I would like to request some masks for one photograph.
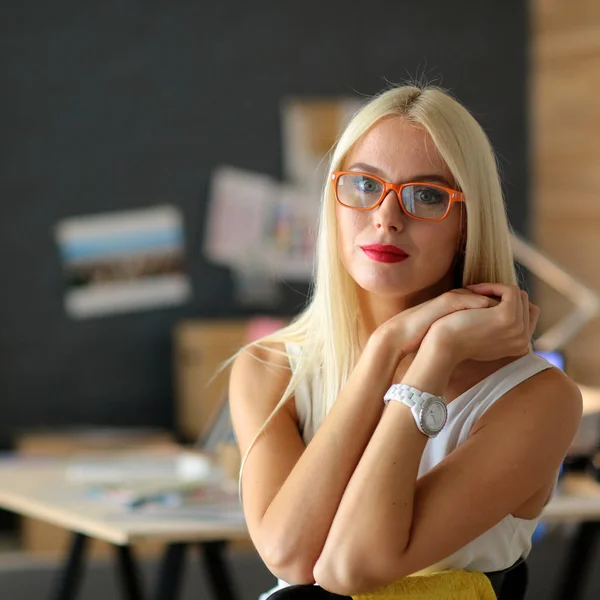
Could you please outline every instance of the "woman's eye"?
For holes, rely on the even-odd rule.
[[[365,193],[373,193],[378,192],[379,187],[378,183],[374,180],[370,179],[363,179],[359,182],[358,186],[360,190]]]
[[[433,188],[424,187],[416,189],[414,194],[415,200],[424,204],[432,204],[439,203],[444,201],[444,194],[440,191]]]
[[[376,181],[374,181],[371,179],[365,179],[363,182],[363,187],[362,185],[363,190],[369,194],[370,194],[379,190],[379,186]]]

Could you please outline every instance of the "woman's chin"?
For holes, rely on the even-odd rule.
[[[366,292],[379,296],[396,297],[404,297],[412,294],[420,288],[416,286],[407,285],[407,281],[395,281],[387,279],[384,280],[380,279],[366,278],[364,279],[357,279],[356,281],[359,287]]]

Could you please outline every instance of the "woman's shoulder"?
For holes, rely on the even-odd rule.
[[[492,420],[502,420],[509,417],[516,419],[530,418],[528,419],[542,418],[544,423],[555,422],[557,427],[570,426],[576,428],[581,418],[582,408],[582,401],[581,392],[578,385],[561,370],[551,365],[547,366],[522,380],[519,384],[508,390],[495,405],[480,418],[478,428],[487,424]],[[533,363],[544,360],[533,354],[528,361]]]
[[[231,371],[229,389],[229,397],[232,408],[241,404],[250,404],[254,410],[271,410],[278,404],[289,384],[291,377],[291,371],[288,353],[285,343],[269,341],[250,344],[241,350],[235,359]]]
[[[521,395],[530,397],[534,401],[543,402],[547,398],[562,398],[564,402],[575,411],[581,411],[582,403],[581,392],[579,386],[562,370],[554,366],[550,366],[524,382]]]
[[[285,343],[272,341],[250,344],[241,350],[233,363],[231,375],[232,379],[241,379],[250,384],[271,381],[289,382],[291,375],[289,353]]]
[[[284,343],[274,342],[252,344],[244,348],[234,360],[229,380],[229,402],[233,424],[240,448],[244,452],[256,434],[276,409],[287,390],[291,377],[291,370]],[[293,393],[277,412],[282,416],[297,424],[297,417]]]
[[[562,370],[554,366],[545,359],[532,352],[514,362],[516,363],[521,360],[526,360],[531,368],[533,368],[533,374],[525,379],[521,384],[514,389],[517,396],[526,396],[534,400],[538,399],[541,400],[547,396],[550,391],[554,395],[564,395],[565,399],[570,400],[577,405],[577,400],[581,398],[581,394],[578,385]]]

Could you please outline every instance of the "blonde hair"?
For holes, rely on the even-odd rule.
[[[385,117],[396,116],[422,127],[428,132],[466,198],[467,228],[462,265],[462,286],[482,282],[515,284],[517,280],[510,240],[510,234],[495,155],[485,132],[466,108],[439,87],[407,85],[388,90],[371,99],[351,120],[332,151],[329,172],[340,169],[347,154],[356,143],[372,126]],[[281,399],[246,451],[240,470],[240,482],[245,462],[256,441],[278,411],[294,394],[300,382],[315,373],[320,373],[323,394],[313,398],[313,412],[321,423],[328,413],[356,363],[359,351],[357,321],[359,316],[356,284],[343,266],[338,251],[334,189],[328,178],[324,185],[316,251],[315,279],[312,297],[306,309],[288,326],[257,342],[259,346],[292,343],[299,344],[301,349],[295,361],[289,383]]]

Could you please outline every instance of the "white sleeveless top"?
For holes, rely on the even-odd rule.
[[[514,387],[536,374],[553,366],[550,362],[534,354],[530,353],[501,368],[459,396],[448,404],[448,418],[445,426],[437,436],[428,440],[421,461],[418,476],[422,476],[444,459],[448,454],[466,440],[475,422],[501,397]],[[486,532],[434,566],[435,570],[464,569],[471,571],[491,572],[506,569],[522,557],[527,557],[531,549],[531,537],[540,519],[522,519],[509,515]],[[319,425],[312,409],[312,399],[317,392],[319,384],[315,377],[310,381],[303,381],[294,394],[300,430],[306,445],[311,441]],[[294,369],[300,350],[299,346],[290,344],[285,346],[290,356],[291,369]],[[289,585],[279,579],[276,589]],[[275,590],[271,590],[261,596],[262,600]]]

